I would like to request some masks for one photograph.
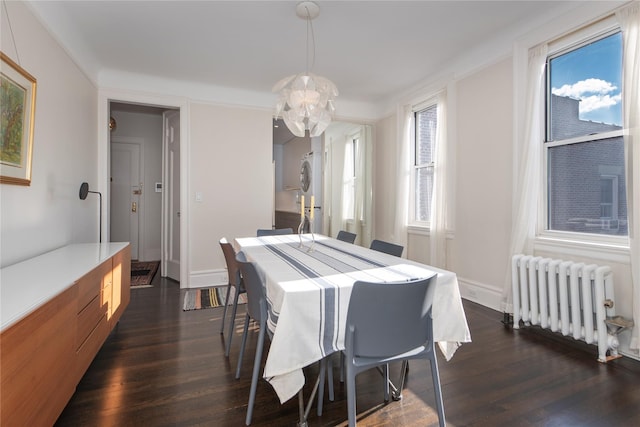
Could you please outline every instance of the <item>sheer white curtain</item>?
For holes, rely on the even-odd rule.
[[[339,230],[346,230],[357,234],[356,243],[366,247],[370,244],[372,229],[372,134],[371,125],[352,125],[333,135],[325,141],[325,149],[331,166],[325,169],[326,173],[331,173],[331,180],[327,182],[325,174],[325,184],[332,188],[327,193],[331,196],[326,199],[325,206],[331,210],[330,228],[327,233],[335,237]]]
[[[640,352],[640,196],[640,82],[640,3],[636,2],[617,11],[616,16],[622,30],[623,46],[623,64],[622,77],[624,142],[625,146],[625,161],[628,215],[628,225],[633,293],[633,315],[635,326],[632,331],[630,349]]]
[[[356,173],[355,188],[355,198],[354,221],[356,229],[357,241],[360,245],[369,247],[371,238],[372,216],[372,210],[371,195],[372,191],[371,168],[371,125],[363,125],[360,130],[358,141],[355,148],[355,169]]]
[[[407,228],[408,216],[409,194],[411,173],[410,164],[410,149],[413,145],[413,134],[412,130],[413,126],[413,113],[411,105],[405,105],[398,108],[398,138],[399,144],[396,161],[397,179],[395,187],[396,191],[394,230],[393,241],[397,244],[407,247]],[[407,254],[408,250],[404,250],[403,254]]]
[[[430,227],[430,265],[442,268],[446,268],[446,229],[447,195],[447,140],[446,136],[447,122],[446,117],[447,105],[446,101],[447,97],[447,92],[441,92],[437,98],[437,119],[436,138],[435,142],[433,188],[431,204]]]
[[[526,83],[527,82],[525,105],[525,124],[517,141],[520,145],[520,156],[517,167],[518,172],[514,198],[516,198],[516,208],[512,226],[510,246],[510,256],[519,253],[532,253],[533,238],[535,237],[539,196],[541,192],[540,174],[542,166],[542,153],[544,113],[544,88],[545,64],[548,51],[547,43],[530,48],[529,52]],[[505,286],[503,290],[503,302],[505,306],[505,311],[512,312],[511,276],[510,272],[511,260],[509,259]]]
[[[326,160],[324,163],[323,200],[323,233],[329,236],[333,236],[338,232],[334,232],[332,225],[333,211],[333,171],[332,164],[333,166],[333,145],[330,137],[325,134],[325,140],[324,155]]]

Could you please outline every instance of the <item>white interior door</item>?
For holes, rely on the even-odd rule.
[[[179,111],[170,111],[163,114],[164,128],[164,182],[163,205],[163,268],[163,275],[180,282],[180,116]]]
[[[140,260],[139,247],[140,212],[141,204],[141,197],[140,144],[111,142],[111,170],[110,241],[115,242],[129,241],[131,249],[131,259]]]

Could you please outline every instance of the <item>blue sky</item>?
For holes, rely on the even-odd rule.
[[[551,80],[552,92],[557,95],[568,96],[581,100],[580,105],[580,119],[613,124],[622,125],[621,82],[622,49],[621,34],[617,33],[551,60]]]

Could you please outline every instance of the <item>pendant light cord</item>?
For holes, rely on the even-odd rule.
[[[17,64],[21,66],[21,64],[17,47],[15,41],[13,30],[11,25],[11,21],[9,15],[6,4],[6,0],[2,0],[2,2],[5,14],[7,18],[9,28],[13,45],[15,52],[16,56]]]
[[[307,6],[304,7],[307,13],[307,19],[306,17],[307,22],[306,59],[306,74],[308,75],[310,70],[313,69],[315,62],[315,37],[313,29],[312,21],[309,10]],[[309,33],[311,33],[311,37],[312,57],[311,66],[309,66]]]

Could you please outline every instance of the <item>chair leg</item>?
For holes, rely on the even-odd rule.
[[[390,391],[389,382],[389,365],[388,363],[383,365],[384,387],[384,402],[389,402],[389,389]]]
[[[324,384],[326,376],[327,364],[327,357],[324,358],[319,361],[319,374],[317,402],[317,415],[322,416],[324,393]]]
[[[346,379],[347,402],[348,412],[348,423],[349,427],[355,427],[356,423],[356,400],[355,379],[355,375],[353,367],[351,367],[349,363],[345,363]]]
[[[402,398],[402,392],[404,388],[404,386],[406,382],[406,377],[408,373],[409,367],[408,360],[404,360],[402,363],[401,370],[401,377],[399,387],[394,393],[394,400],[401,400]]]
[[[333,358],[329,356],[327,369],[328,369],[327,373],[328,379],[328,389],[329,401],[333,401],[335,400],[334,393],[333,372]]]
[[[259,333],[254,363],[250,393],[247,411],[246,424],[248,427],[251,423],[252,416],[255,399],[257,384],[259,374],[262,355],[263,351],[266,326],[266,321],[262,321],[260,325],[260,331]]]
[[[224,326],[226,318],[227,312],[229,295],[230,293],[231,284],[230,282],[227,286],[225,301],[221,327],[220,330],[220,334],[224,334]]]
[[[245,323],[243,332],[240,352],[237,365],[236,374],[235,378],[238,379],[240,378],[240,374],[242,363],[248,332],[248,328],[250,320],[250,316],[247,312],[245,319]]]
[[[440,427],[445,427],[446,423],[445,418],[444,408],[442,396],[440,379],[436,356],[434,352],[429,360],[431,367],[432,376],[435,393],[436,403]]]
[[[240,294],[238,287],[236,289],[233,306],[232,313],[232,317],[230,321],[228,338],[226,342],[227,343],[225,351],[225,356],[227,357],[229,356],[231,343],[237,310],[239,294]]]

